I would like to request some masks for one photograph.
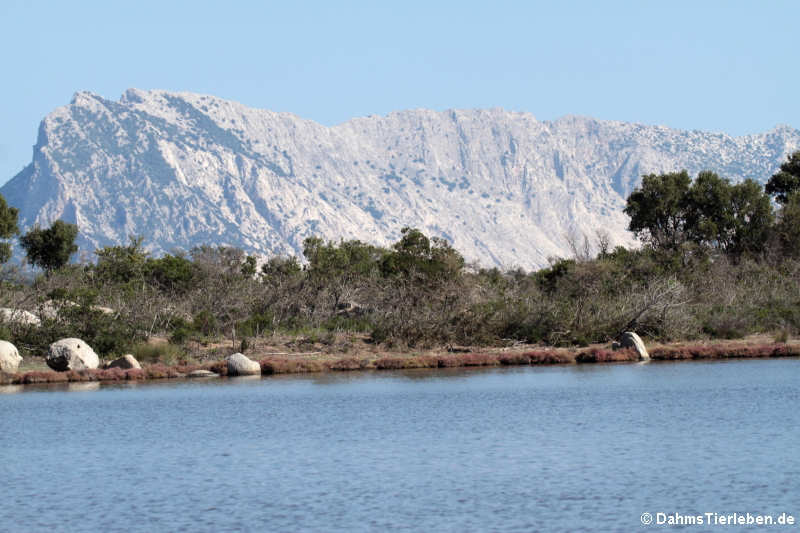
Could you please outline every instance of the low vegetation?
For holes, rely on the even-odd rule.
[[[186,253],[154,257],[145,252],[142,239],[134,237],[128,245],[101,247],[92,262],[68,263],[76,234],[68,224],[54,224],[48,231],[36,227],[19,240],[44,273],[31,281],[4,267],[0,307],[29,310],[41,318],[39,326],[7,320],[0,324],[0,338],[11,340],[24,354],[43,354],[51,342],[64,337],[81,337],[104,358],[130,352],[144,362],[184,365],[235,350],[256,355],[264,373],[371,368],[393,368],[615,361],[628,358],[625,351],[584,350],[568,356],[552,349],[502,355],[495,352],[429,356],[366,358],[358,354],[357,343],[380,347],[383,352],[417,351],[435,347],[453,351],[460,346],[496,347],[534,344],[562,347],[606,343],[632,328],[653,342],[738,338],[761,332],[785,341],[800,329],[800,151],[763,187],[752,179],[735,185],[708,171],[692,179],[686,172],[647,176],[628,199],[626,212],[643,245],[638,249],[612,248],[603,234],[573,240],[571,258],[553,258],[547,267],[537,271],[488,269],[468,264],[448,242],[408,227],[391,247],[381,248],[358,241],[327,242],[319,238],[306,238],[302,262],[294,257],[271,257],[262,264],[236,248],[203,246]],[[281,337],[288,352],[324,350],[337,356],[329,361],[264,356],[257,348]],[[16,232],[16,210],[0,201],[0,238],[6,246]],[[665,351],[652,353],[654,359],[702,358],[702,352]],[[170,372],[154,366],[144,372]],[[8,247],[2,246],[0,256],[7,258]],[[140,376],[129,371],[116,376]]]

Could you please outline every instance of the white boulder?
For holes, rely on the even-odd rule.
[[[56,319],[66,310],[79,307],[77,303],[67,300],[57,302],[52,300],[47,300],[40,306],[39,313],[40,317],[44,319]],[[116,311],[109,307],[93,305],[89,308],[93,311],[102,313],[106,315],[115,315]]]
[[[38,326],[41,324],[41,320],[34,314],[24,310],[8,308],[0,308],[0,317],[4,321],[19,325],[27,325]]]
[[[47,300],[41,304],[38,310],[40,319],[56,320],[64,310],[79,306],[75,302],[67,300],[60,300],[56,301],[52,300]]]
[[[261,368],[259,363],[248,358],[243,353],[234,353],[226,358],[228,372],[228,376],[254,375],[261,374]]]
[[[208,378],[219,377],[219,374],[206,370],[195,370],[189,373],[185,376],[188,378]]]
[[[106,369],[115,368],[119,368],[124,370],[131,369],[141,369],[140,363],[136,360],[134,356],[130,354],[126,354],[121,357],[112,361],[106,365]]]
[[[10,342],[0,340],[0,371],[11,373],[15,373],[23,359],[19,354],[17,348]]]
[[[634,332],[624,332],[620,339],[620,344],[622,348],[633,348],[638,353],[640,360],[646,361],[651,359],[642,339]]]
[[[46,358],[47,365],[54,370],[59,371],[91,369],[96,369],[99,365],[99,358],[92,348],[83,341],[76,338],[66,338],[50,344]]]

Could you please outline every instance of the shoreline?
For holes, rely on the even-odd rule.
[[[464,353],[447,352],[418,355],[379,354],[375,357],[329,356],[318,360],[288,356],[258,358],[262,376],[272,375],[374,370],[429,369],[444,368],[510,366],[571,365],[628,362],[639,362],[639,355],[632,349],[614,350],[598,347],[580,349],[540,348],[499,351],[480,350]],[[12,374],[0,372],[0,385],[27,385],[55,383],[134,381],[188,378],[187,374],[196,370],[207,370],[227,377],[227,367],[224,359],[208,363],[170,366],[159,363],[146,365],[141,369],[95,369],[64,372],[33,370]],[[649,350],[651,361],[713,360],[800,357],[800,345],[774,342],[721,341],[708,344],[691,344],[679,343],[653,346]]]

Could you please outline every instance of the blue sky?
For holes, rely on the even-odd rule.
[[[213,94],[255,107],[286,111],[329,125],[354,117],[420,107],[436,109],[498,107],[530,112],[542,120],[572,114],[690,129],[721,131],[736,135],[766,131],[781,123],[800,128],[797,22],[800,18],[800,2],[756,1],[507,2],[433,1],[319,2],[217,1],[60,2],[1,0],[0,12],[3,82],[0,86],[0,185],[29,163],[39,121],[53,108],[68,103],[75,90],[89,90],[116,100],[126,88],[183,90]]]

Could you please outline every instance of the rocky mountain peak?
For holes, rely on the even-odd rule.
[[[127,242],[129,235],[143,235],[150,250],[159,253],[206,244],[234,245],[259,254],[300,254],[304,237],[316,235],[329,239],[359,239],[384,246],[396,240],[405,225],[448,240],[469,259],[487,265],[534,267],[545,264],[549,256],[569,255],[568,236],[593,235],[600,228],[617,244],[633,244],[622,209],[625,199],[643,174],[688,169],[692,174],[708,168],[737,181],[749,177],[765,181],[791,151],[800,147],[800,131],[782,125],[764,134],[735,137],[722,134],[568,116],[552,121],[538,121],[532,114],[499,109],[434,111],[421,109],[357,118],[329,128],[291,114],[256,109],[209,95],[128,89],[117,102],[89,92],[76,92],[69,105],[58,108],[43,119],[31,164],[0,189],[10,204],[20,208],[20,225],[47,224],[58,217],[79,224],[82,249]]]

